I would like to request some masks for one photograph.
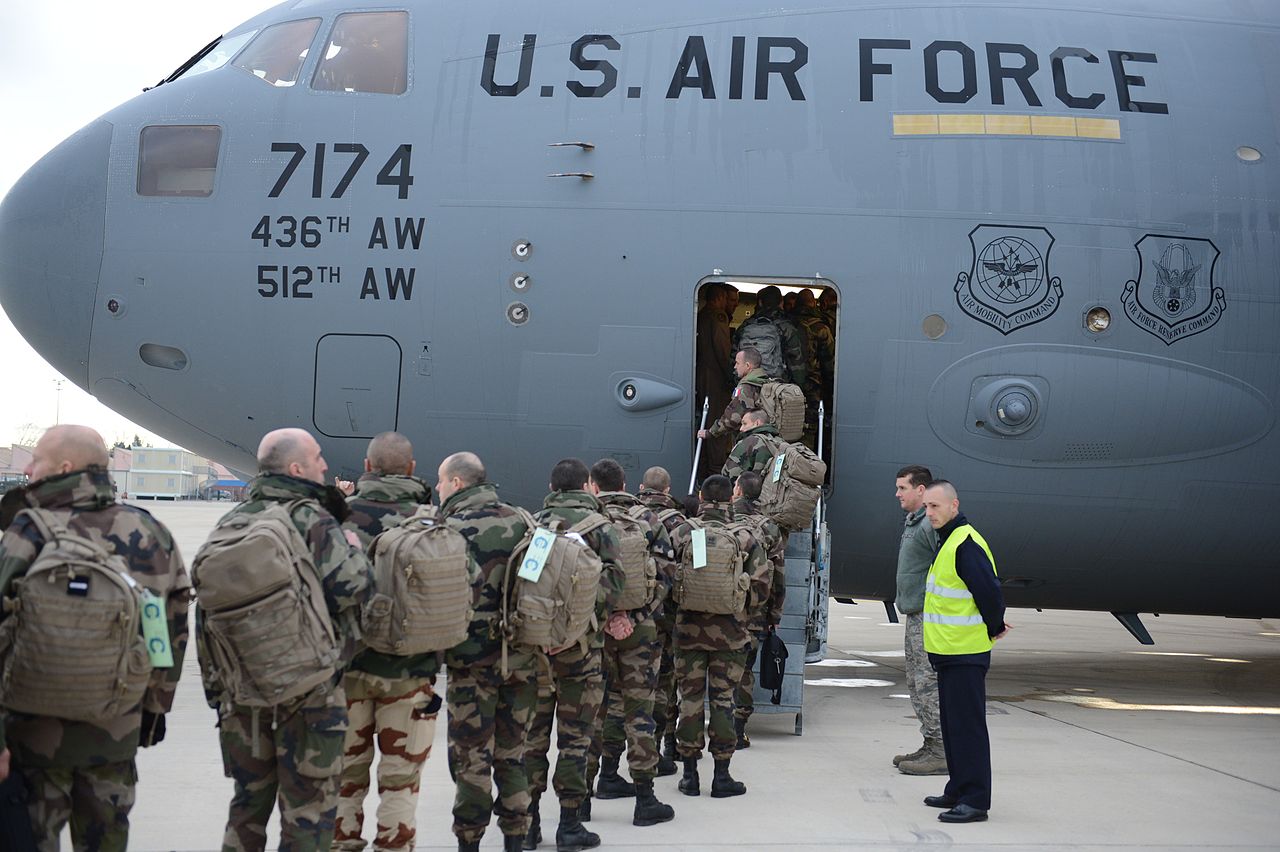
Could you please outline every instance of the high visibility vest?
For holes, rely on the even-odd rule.
[[[988,544],[973,527],[966,524],[954,530],[940,548],[927,576],[923,614],[924,645],[927,652],[946,655],[977,654],[990,651],[994,642],[989,638],[986,625],[970,592],[956,571],[956,554],[958,547],[969,537],[980,546],[990,560],[994,573],[995,561]]]

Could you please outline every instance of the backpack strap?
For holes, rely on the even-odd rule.
[[[20,511],[19,516],[26,514],[47,545],[61,538],[74,538],[77,542],[85,545],[95,551],[94,555],[105,560],[114,555],[114,550],[109,550],[98,542],[88,537],[74,533],[70,530],[57,513],[47,509],[32,507]]]
[[[565,533],[576,533],[582,537],[589,533],[610,523],[607,517],[599,513],[592,512],[591,514],[569,528]]]
[[[510,559],[504,571],[502,595],[500,612],[501,656],[501,673],[504,679],[509,675],[508,659],[511,630],[508,622],[510,599],[511,577],[514,572]],[[526,531],[525,535],[529,535],[539,525],[531,513],[522,507],[512,506],[526,526]]]

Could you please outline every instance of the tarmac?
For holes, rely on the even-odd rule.
[[[989,822],[946,827],[921,799],[941,792],[945,778],[900,775],[891,764],[893,754],[915,749],[921,737],[905,691],[901,625],[889,623],[881,602],[833,603],[828,659],[806,667],[803,736],[795,736],[793,715],[756,715],[750,724],[751,748],[734,756],[733,773],[748,786],[747,796],[713,800],[706,794],[712,762],[703,759],[704,796],[692,799],[676,792],[676,776],[657,779],[657,795],[676,809],[675,821],[643,829],[631,825],[632,800],[594,801],[591,829],[602,835],[602,848],[684,850],[895,850],[921,847],[1014,850],[1274,850],[1280,848],[1280,618],[1259,621],[1177,616],[1144,619],[1157,645],[1141,647],[1108,613],[1010,610],[1008,619],[1015,628],[997,647],[986,686],[995,778]],[[212,711],[204,702],[193,645],[162,745],[138,753],[139,782],[129,847],[132,851],[219,849],[232,783],[223,776]],[[453,788],[448,776],[443,712],[422,780],[416,849],[455,849],[450,812]],[[147,508],[171,527],[188,562],[228,503],[146,503]],[[555,806],[548,807],[542,849],[554,849]],[[372,839],[376,791],[366,803],[366,838]],[[481,849],[501,849],[501,835],[492,825]],[[273,818],[268,849],[276,848],[279,826]]]

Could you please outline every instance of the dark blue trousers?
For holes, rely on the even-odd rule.
[[[950,775],[944,794],[972,807],[984,810],[990,810],[992,780],[989,736],[986,722],[985,677],[990,664],[990,653],[951,656],[929,653],[929,659],[937,674],[941,728],[945,753]]]

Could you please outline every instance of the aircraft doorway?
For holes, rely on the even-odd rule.
[[[693,411],[695,433],[700,421],[704,400],[708,400],[707,428],[721,420],[715,431],[730,431],[704,440],[696,480],[720,472],[739,435],[734,411],[726,413],[739,381],[735,365],[736,353],[750,346],[761,354],[761,370],[774,380],[795,384],[804,398],[804,424],[797,440],[817,451],[821,434],[821,457],[827,461],[830,480],[836,405],[839,295],[834,283],[826,279],[746,276],[711,276],[700,281],[695,292],[694,378],[695,400]],[[798,430],[793,418],[788,427]]]

